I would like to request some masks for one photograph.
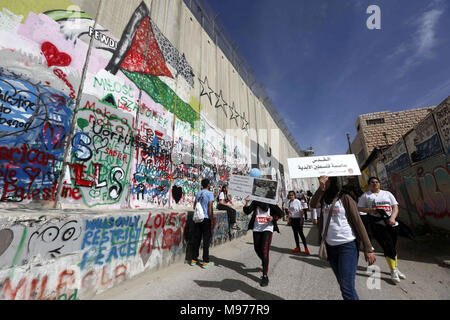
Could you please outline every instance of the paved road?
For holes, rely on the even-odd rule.
[[[307,256],[302,253],[293,254],[294,241],[291,228],[281,221],[280,226],[281,233],[274,233],[270,256],[269,286],[264,288],[259,285],[261,270],[260,262],[253,250],[251,230],[246,236],[210,249],[211,259],[217,266],[205,270],[197,266],[191,266],[183,262],[176,263],[166,268],[140,275],[94,297],[94,299],[140,300],[145,299],[160,300],[183,300],[187,299],[220,300],[239,300],[243,299],[272,300],[342,300],[336,280],[328,264],[319,260],[317,256],[317,228],[310,223],[305,224],[305,233],[312,256]],[[380,299],[393,299],[406,300],[423,299],[450,300],[450,269],[442,265],[442,261],[450,258],[450,239],[446,237],[436,239],[432,237],[422,236],[417,243],[401,238],[399,245],[399,266],[401,271],[407,275],[407,279],[395,286],[390,280],[390,274],[385,260],[381,252],[376,253],[377,261],[375,265],[379,267],[381,277],[378,289],[366,271],[366,264],[361,253],[356,280],[356,288],[360,298],[365,300]],[[376,287],[372,289],[368,289],[368,282]]]

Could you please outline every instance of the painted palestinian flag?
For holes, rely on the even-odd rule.
[[[120,68],[132,72],[137,72],[155,76],[165,76],[173,78],[173,75],[167,67],[162,53],[154,36],[150,21],[148,8],[143,1],[133,15],[126,27],[118,44],[118,47],[105,69],[115,75]]]
[[[131,72],[138,72],[155,76],[165,76],[173,78],[173,76],[167,67],[163,56],[159,48],[152,30],[149,17],[145,17],[141,22],[137,30],[131,45],[121,65],[121,68]]]
[[[184,56],[176,50],[151,21],[148,8],[143,1],[135,11],[123,32],[122,36],[112,57],[105,69],[112,74],[116,74],[119,70],[139,88],[144,91],[156,102],[161,104],[168,110],[173,113],[180,119],[189,123],[193,129],[197,120],[199,120],[199,115],[187,102],[182,100],[171,87],[164,82],[160,77],[176,78],[169,69],[167,63],[192,86],[193,86],[193,73]]]

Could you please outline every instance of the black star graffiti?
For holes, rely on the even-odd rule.
[[[247,121],[245,116],[245,112],[243,112],[243,114],[241,116],[241,120],[242,126],[240,127],[244,130],[245,130],[247,125],[248,125],[248,121]]]
[[[231,111],[231,115],[230,120],[234,119],[236,123],[237,126],[239,126],[237,118],[240,116],[238,112],[236,110],[234,102],[233,102],[231,106],[229,106],[229,107]]]
[[[223,100],[222,91],[221,89],[219,94],[215,93],[214,93],[216,97],[217,100],[216,101],[215,107],[216,109],[220,107],[223,111],[224,112],[226,117],[228,117],[227,114],[225,107],[227,105],[225,101]]]
[[[206,75],[205,78],[203,81],[199,78],[199,81],[201,86],[201,90],[200,97],[207,95],[211,105],[212,105],[212,103],[211,94],[214,93],[214,92],[209,85],[208,80]]]
[[[248,130],[249,128],[249,123],[246,119],[245,121],[245,130]]]

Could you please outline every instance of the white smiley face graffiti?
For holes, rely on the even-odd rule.
[[[42,226],[30,236],[28,243],[28,255],[29,257],[41,255],[44,258],[55,258],[76,251],[79,247],[80,238],[82,231],[81,223],[76,220],[70,220],[70,221],[57,224],[53,223],[50,221]]]

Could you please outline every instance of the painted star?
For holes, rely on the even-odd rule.
[[[208,80],[206,75],[205,78],[203,81],[199,78],[199,81],[201,86],[201,90],[200,97],[207,95],[211,105],[212,105],[212,103],[211,94],[214,93],[214,92],[209,85]]]
[[[242,126],[241,128],[244,130],[246,129],[246,126],[248,126],[248,121],[247,121],[245,116],[245,112],[244,111],[242,116],[241,114]]]
[[[236,110],[234,102],[233,102],[231,106],[229,106],[229,107],[231,111],[231,115],[230,120],[235,119],[236,125],[239,126],[237,118],[239,117],[239,113]]]
[[[217,100],[216,101],[215,107],[216,109],[220,107],[223,111],[224,112],[226,117],[228,117],[227,114],[225,107],[227,105],[225,101],[223,100],[222,91],[221,89],[219,94],[215,93],[214,93],[216,97]]]

